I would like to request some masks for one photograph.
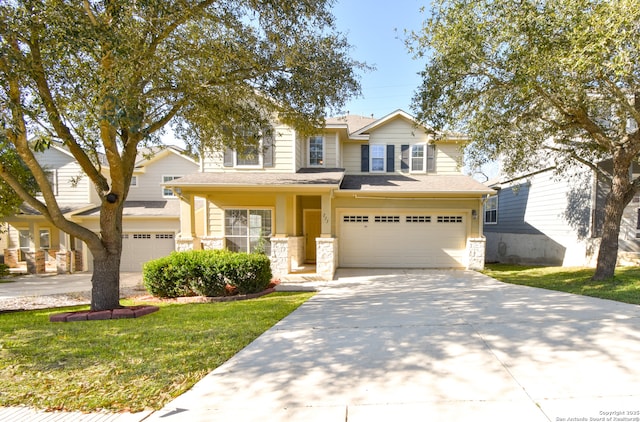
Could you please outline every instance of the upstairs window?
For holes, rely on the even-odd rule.
[[[174,198],[175,196],[173,192],[170,188],[166,187],[163,187],[163,195],[161,195],[165,198]],[[177,175],[168,176],[164,175],[166,176],[162,176],[162,180],[163,184],[170,182],[173,180],[178,179],[182,177],[182,175],[175,176]]]
[[[241,131],[240,138],[237,142],[238,147],[236,149],[228,148],[224,151],[223,167],[256,168],[273,167],[274,159],[274,136],[272,128],[266,128],[257,134],[248,130]]]
[[[425,144],[419,144],[417,145],[412,145],[411,150],[411,171],[418,172],[424,171],[425,165]]]
[[[324,137],[320,136],[309,137],[309,149],[308,147],[309,155],[309,167],[324,167]]]
[[[498,203],[498,199],[497,194],[493,196],[489,197],[486,201],[484,205],[484,224],[497,224]]]
[[[386,150],[386,145],[374,144],[370,146],[370,166],[371,172],[385,172]]]
[[[401,145],[401,172],[421,172],[434,173],[436,170],[436,146],[432,144],[416,144],[412,145]]]
[[[58,178],[57,169],[47,169],[45,168],[44,170],[46,177],[54,195],[58,195]],[[42,192],[38,186],[38,194],[42,196]]]

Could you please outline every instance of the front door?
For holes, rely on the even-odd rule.
[[[321,231],[321,210],[304,210],[304,218],[303,223],[304,227],[305,247],[305,262],[312,263],[316,263],[316,238],[320,237]]]

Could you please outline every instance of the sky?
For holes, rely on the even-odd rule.
[[[399,109],[414,115],[410,107],[412,96],[422,81],[418,74],[427,63],[423,60],[414,60],[404,44],[405,31],[419,31],[426,16],[419,9],[424,6],[428,12],[429,5],[427,0],[338,0],[333,10],[338,30],[346,35],[349,42],[353,47],[351,55],[354,59],[375,66],[375,70],[361,74],[362,97],[349,101],[344,110],[350,113],[379,118]]]

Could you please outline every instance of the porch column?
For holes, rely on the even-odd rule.
[[[486,238],[483,237],[479,238],[469,238],[467,241],[467,246],[468,262],[467,269],[472,270],[480,270],[484,269],[485,255],[486,242]]]
[[[332,236],[332,202],[331,193],[321,195],[321,237],[316,239],[316,273],[325,279],[332,280],[337,269],[338,257],[338,239]]]
[[[275,219],[275,231],[272,235],[271,240],[271,255],[270,255],[272,274],[276,277],[283,276],[291,272],[291,264],[289,242],[287,230],[287,196],[284,194],[279,194],[276,196]]]
[[[177,251],[195,250],[201,249],[200,241],[197,237],[196,231],[195,210],[195,196],[191,194],[180,195],[180,223],[181,231],[176,240],[176,247]]]

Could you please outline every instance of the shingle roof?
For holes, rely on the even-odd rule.
[[[188,175],[165,184],[167,186],[177,187],[196,186],[247,186],[276,185],[337,185],[341,182],[344,173],[344,169],[306,169],[295,173],[244,172],[239,171],[223,173],[214,172],[196,173]]]
[[[353,133],[370,124],[376,121],[377,119],[372,117],[368,117],[357,115],[344,115],[346,116],[332,117],[326,119],[326,125],[347,124],[347,130],[349,134]]]
[[[180,201],[176,199],[170,199],[172,200],[156,201],[125,201],[123,212],[123,216],[143,216],[174,217],[178,217],[180,214]],[[78,216],[100,216],[100,207],[98,206],[89,210],[76,214]]]
[[[393,192],[397,193],[404,192],[427,193],[462,193],[485,194],[493,193],[494,191],[481,183],[468,176],[460,175],[416,175],[382,174],[380,175],[345,175],[344,179],[341,185],[341,190],[351,190],[365,192]]]
[[[83,209],[91,206],[91,203],[74,203],[70,204],[60,203],[58,205],[62,213],[66,214]],[[24,201],[20,206],[20,214],[25,215],[41,215],[41,213]]]

